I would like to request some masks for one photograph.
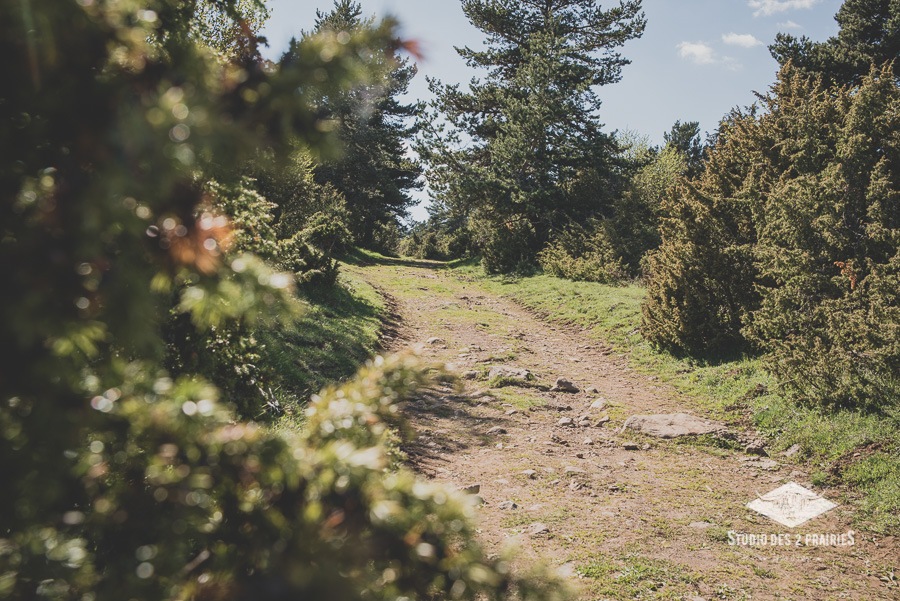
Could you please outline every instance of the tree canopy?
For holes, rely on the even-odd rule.
[[[645,22],[639,0],[623,2],[608,10],[589,0],[465,0],[462,9],[471,22],[487,35],[487,49],[478,51],[467,48],[457,50],[471,67],[489,70],[484,80],[473,79],[467,91],[431,80],[430,85],[437,97],[419,151],[429,165],[429,182],[443,203],[459,205],[483,222],[481,247],[490,270],[508,270],[523,261],[531,261],[553,229],[598,210],[597,198],[574,193],[574,183],[589,171],[605,178],[616,145],[610,136],[603,132],[598,112],[600,101],[594,88],[620,80],[622,67],[630,62],[615,49],[643,33]]]

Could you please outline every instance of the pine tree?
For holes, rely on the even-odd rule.
[[[485,81],[472,79],[469,92],[431,80],[431,90],[437,95],[430,121],[446,120],[447,128],[432,126],[426,132],[418,149],[430,165],[429,182],[442,201],[462,206],[481,224],[476,228],[488,270],[508,270],[523,262],[530,262],[553,230],[598,211],[595,195],[576,194],[573,190],[578,179],[599,174],[599,182],[609,175],[609,163],[617,145],[603,130],[597,113],[600,103],[595,88],[620,80],[622,67],[630,62],[615,50],[628,40],[641,36],[645,25],[640,0],[630,0],[606,11],[592,0],[465,0],[462,8],[471,22],[488,35],[487,50],[457,49],[470,67],[489,70]],[[461,149],[464,138],[472,142]]]
[[[783,66],[789,61],[798,69],[805,73],[822,75],[827,83],[858,85],[873,67],[879,67],[888,61],[894,61],[893,72],[895,77],[900,77],[900,13],[900,0],[846,0],[834,17],[840,26],[839,34],[823,43],[814,42],[804,36],[800,38],[785,34],[778,34],[776,42],[769,47],[773,57]]]
[[[376,233],[382,227],[395,225],[408,214],[408,210],[415,202],[410,193],[421,188],[419,181],[422,171],[418,163],[407,155],[405,144],[417,131],[413,119],[419,111],[416,104],[403,104],[399,99],[406,91],[417,70],[405,58],[372,56],[373,64],[380,75],[375,81],[365,86],[323,98],[321,108],[336,124],[338,136],[344,144],[344,151],[339,158],[325,161],[315,168],[315,180],[321,184],[330,184],[344,195],[349,213],[350,229],[359,244],[368,247],[377,246]],[[314,31],[310,35],[327,31],[350,34],[372,24],[375,18],[363,18],[360,4],[351,0],[335,0],[333,9],[327,13],[318,10]]]

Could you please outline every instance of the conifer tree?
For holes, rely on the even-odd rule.
[[[414,203],[410,193],[422,187],[418,180],[422,172],[417,162],[406,155],[405,142],[415,136],[416,126],[412,121],[419,109],[416,104],[403,104],[398,98],[405,93],[416,72],[416,66],[396,56],[387,58],[372,55],[372,63],[378,75],[370,84],[322,98],[321,109],[336,125],[336,132],[343,143],[344,151],[340,157],[325,161],[315,168],[315,180],[321,184],[330,184],[343,194],[346,200],[351,232],[359,244],[369,247],[377,244],[375,236],[380,227],[396,225]],[[313,35],[326,31],[348,35],[374,24],[374,18],[363,18],[361,5],[351,0],[335,0],[331,12],[318,11]]]
[[[578,179],[594,173],[600,182],[609,175],[608,167],[616,146],[614,140],[602,131],[596,87],[619,81],[622,68],[630,62],[615,50],[628,40],[641,36],[645,25],[640,0],[623,1],[608,10],[591,0],[464,0],[462,9],[473,25],[487,34],[486,50],[457,49],[470,67],[489,70],[485,80],[472,79],[469,92],[431,80],[431,90],[437,95],[430,121],[446,120],[446,127],[429,126],[418,149],[430,166],[429,183],[443,202],[459,205],[481,222],[476,232],[489,271],[504,271],[531,260],[553,230],[598,211],[596,197],[572,192]]]
[[[783,66],[789,61],[797,68],[805,73],[822,75],[827,83],[858,85],[874,66],[879,67],[886,62],[894,61],[893,72],[895,77],[900,77],[900,19],[900,0],[846,0],[834,17],[840,26],[839,34],[825,42],[814,42],[804,36],[800,38],[785,34],[778,34],[775,43],[769,47],[773,57]]]

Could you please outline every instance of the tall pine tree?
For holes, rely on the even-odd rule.
[[[554,229],[598,211],[596,197],[577,184],[580,179],[602,183],[615,150],[615,141],[603,131],[597,113],[600,103],[595,88],[620,80],[622,67],[630,62],[615,50],[629,39],[641,36],[646,23],[639,0],[629,0],[605,11],[595,0],[463,0],[463,11],[473,24],[488,35],[486,50],[457,49],[470,67],[489,70],[486,80],[472,79],[469,92],[431,80],[431,89],[436,95],[431,120],[418,149],[429,166],[429,182],[441,203],[461,206],[474,217],[476,236],[489,271],[506,271],[532,259]]]
[[[359,244],[368,247],[378,246],[378,232],[385,227],[395,226],[414,203],[409,192],[422,188],[419,179],[423,171],[416,161],[408,156],[405,143],[416,134],[416,126],[412,121],[418,111],[418,106],[401,103],[398,98],[404,94],[416,72],[416,67],[398,56],[383,56],[373,55],[370,62],[379,74],[373,82],[350,91],[323,97],[320,107],[336,125],[338,135],[344,144],[344,152],[339,158],[326,161],[315,168],[316,183],[332,185],[346,197],[351,232]],[[328,14],[318,10],[314,31],[307,36],[329,31],[348,36],[374,24],[374,18],[363,19],[361,5],[351,0],[335,0],[333,8]]]
[[[789,61],[799,70],[808,74],[822,75],[827,83],[858,85],[873,67],[879,67],[888,61],[894,61],[893,70],[894,76],[900,78],[900,0],[846,0],[834,17],[840,26],[839,34],[825,42],[813,42],[805,36],[798,38],[785,34],[778,34],[775,43],[769,47],[773,57],[783,66]]]

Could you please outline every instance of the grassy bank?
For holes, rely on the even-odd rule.
[[[656,352],[640,335],[640,306],[644,296],[643,288],[636,285],[616,287],[586,282],[574,282],[543,275],[517,278],[484,276],[477,262],[451,262],[450,267],[462,277],[470,278],[491,292],[505,296],[550,320],[575,327],[627,357],[633,368],[649,377],[656,376],[715,417],[733,425],[752,426],[767,439],[770,454],[777,454],[797,444],[801,450],[792,458],[808,470],[814,484],[840,487],[847,499],[853,501],[859,509],[857,517],[859,524],[878,533],[900,533],[900,404],[880,414],[846,410],[828,411],[798,407],[780,395],[776,383],[768,373],[761,357],[743,357],[716,363],[703,362]]]
[[[377,352],[385,305],[381,295],[358,275],[342,268],[337,287],[301,295],[305,310],[300,318],[277,329],[259,332],[266,349],[266,361],[276,369],[289,389],[281,392],[287,397],[301,403],[328,384],[342,381],[354,375],[360,366]]]

